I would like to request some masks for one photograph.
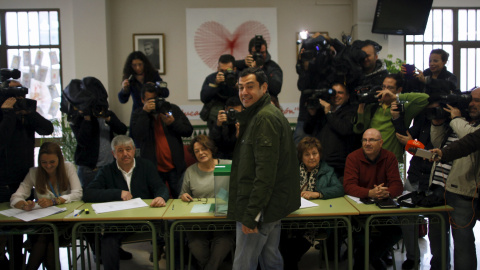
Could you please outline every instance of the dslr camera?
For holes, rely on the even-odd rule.
[[[227,115],[227,121],[223,122],[223,125],[234,125],[236,122],[236,110],[232,108],[229,109],[222,113]]]
[[[327,100],[327,101],[331,99],[332,97],[336,96],[336,92],[334,89],[328,88],[324,88],[320,89],[306,90],[303,92],[306,94],[310,94],[311,92],[311,96],[307,98],[307,103],[306,107],[309,109],[317,109],[321,108],[321,103],[320,105],[319,99]]]
[[[21,77],[21,72],[17,69],[10,69],[4,68],[0,70],[1,79],[0,86],[0,99],[2,103],[8,98],[13,97],[17,99],[14,105],[13,109],[16,111],[21,111],[23,110],[29,112],[36,112],[36,106],[37,102],[35,100],[24,98],[28,93],[28,88],[22,87],[21,86],[15,87],[9,87],[10,79],[17,79]]]
[[[233,88],[231,87],[235,87],[237,81],[237,77],[234,70],[230,68],[227,69],[227,70],[223,72],[225,80],[223,83],[228,87]]]
[[[171,115],[172,106],[171,105],[166,99],[169,95],[169,91],[167,87],[168,86],[167,82],[161,81],[157,81],[155,84],[156,93],[155,104],[155,111],[156,113],[169,114]]]
[[[256,66],[259,67],[264,65],[264,60],[263,56],[261,52],[261,48],[265,41],[262,35],[255,35],[254,42],[255,53],[254,51],[252,54],[253,59],[256,63]]]

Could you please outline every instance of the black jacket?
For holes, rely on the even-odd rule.
[[[88,185],[83,194],[83,200],[86,202],[98,202],[121,201],[121,194],[123,190],[128,191],[128,186],[121,172],[117,166],[116,159],[113,162],[106,166],[102,167],[92,182]],[[162,197],[166,202],[169,197],[168,189],[160,178],[155,167],[150,161],[139,158],[135,158],[136,164],[132,176],[130,186],[131,187],[130,192],[134,198],[140,197],[142,199],[153,199],[157,197]]]
[[[23,115],[16,114],[13,109],[2,109],[0,112],[0,185],[18,184],[23,181],[29,170],[29,168],[34,166],[35,131],[40,135],[48,135],[52,133],[54,129],[52,123],[36,112]]]
[[[193,127],[186,116],[177,105],[171,104],[172,108],[172,114],[175,120],[171,125],[167,126],[163,123],[163,127],[168,144],[170,148],[173,162],[178,173],[182,173],[186,168],[186,164],[184,158],[184,152],[182,138],[191,136],[193,132]],[[133,115],[131,131],[132,131],[132,137],[140,144],[140,156],[151,161],[157,166],[156,149],[156,145],[154,129],[154,123],[155,119],[154,115],[146,112],[143,108],[140,108],[135,111]]]
[[[236,129],[235,125],[231,124],[232,125],[226,125],[218,126],[215,124],[211,130],[209,135],[214,142],[218,149],[217,157],[223,159],[232,159],[235,146],[237,138],[236,137]]]
[[[77,141],[77,145],[74,157],[76,165],[82,166],[86,166],[92,169],[95,168],[98,160],[100,143],[100,131],[97,117],[91,116],[91,121],[84,120],[84,116],[78,115],[72,121],[70,125]],[[113,112],[109,111],[111,118],[109,122],[104,122],[110,126],[110,140],[112,140],[115,134],[120,135],[126,134],[127,130],[126,125],[121,122]]]
[[[283,71],[277,63],[272,60],[270,55],[267,50],[267,56],[264,64],[262,69],[267,76],[268,80],[267,85],[268,83],[268,93],[272,96],[277,97],[281,91],[282,86],[283,82]],[[248,67],[245,65],[245,59],[235,61],[235,68],[236,66],[239,72]]]
[[[357,106],[347,103],[335,111],[326,115],[325,114],[323,109],[318,109],[316,115],[312,116],[307,113],[307,119],[304,126],[304,132],[319,139],[322,146],[322,159],[325,160],[328,165],[336,169],[345,167],[346,158],[348,154],[357,149],[360,145],[360,137],[353,132],[353,118],[356,116]]]

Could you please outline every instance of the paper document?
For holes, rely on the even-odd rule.
[[[10,217],[14,217],[22,220],[27,222],[30,221],[48,216],[56,214],[61,212],[66,211],[66,208],[59,208],[55,206],[47,207],[48,208],[43,208],[36,204],[34,208],[30,211],[27,211],[20,209],[13,208],[2,211],[0,211],[0,214]]]
[[[212,209],[212,205],[215,205],[213,204],[195,204],[192,208],[191,213],[204,213],[213,212]]]
[[[319,205],[317,204],[312,202],[302,197],[301,198],[301,204],[300,209],[305,208],[315,207]]]
[[[140,198],[130,200],[126,201],[122,201],[112,202],[102,203],[92,204],[92,207],[96,214],[104,213],[123,210],[144,207],[148,207],[148,204],[147,204]]]
[[[364,203],[360,201],[360,198],[349,195],[347,195],[348,197],[357,203],[362,204]]]

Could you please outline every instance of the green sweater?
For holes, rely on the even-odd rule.
[[[396,131],[391,121],[392,117],[390,110],[390,106],[384,109],[381,105],[373,104],[367,104],[363,114],[358,113],[357,121],[354,126],[354,133],[361,134],[369,128],[374,128],[380,131],[384,142],[383,144],[383,148],[394,153],[398,161],[403,163],[404,147],[398,140],[395,135]],[[408,93],[404,94],[399,94],[400,101],[407,101],[404,105],[405,110],[405,114],[404,118],[405,122],[405,127],[410,127],[412,119],[422,111],[428,104],[428,95],[424,93]],[[371,111],[376,108],[374,112]]]

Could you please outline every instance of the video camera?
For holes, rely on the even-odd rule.
[[[2,102],[1,106],[6,99],[12,97],[16,98],[17,100],[14,105],[13,109],[16,111],[21,111],[23,110],[29,112],[36,112],[36,106],[37,102],[35,100],[24,98],[28,93],[28,88],[22,87],[21,86],[15,87],[11,87],[9,86],[11,79],[17,79],[21,77],[21,72],[17,69],[10,69],[4,68],[0,70],[1,79],[0,90],[0,99]]]
[[[429,108],[425,109],[426,118],[430,120],[435,119],[447,119],[450,117],[450,113],[446,112],[443,108],[447,108],[447,104],[453,107],[457,108],[461,111],[462,115],[468,115],[468,110],[469,104],[472,100],[472,96],[471,96],[470,92],[465,92],[461,94],[436,95],[430,95],[430,102],[436,101],[441,105],[439,107]]]
[[[378,103],[378,99],[377,95],[378,95],[377,91],[382,90],[382,86],[378,85],[380,86],[362,86],[355,88],[356,98],[357,98],[356,103],[363,103],[367,104],[374,103]]]
[[[305,49],[301,55],[301,60],[304,61],[309,61],[316,57],[317,57],[318,54],[325,54],[329,51],[330,47],[330,45],[324,37],[320,35],[314,38],[310,37],[301,41],[302,44],[301,49]]]
[[[328,101],[333,97],[336,96],[336,92],[334,89],[328,88],[323,88],[321,89],[306,90],[305,89],[304,94],[308,95],[311,94],[311,96],[307,98],[307,103],[306,107],[309,109],[317,109],[321,108],[321,103],[320,105],[319,99],[322,99]]]
[[[262,35],[255,35],[254,42],[255,53],[254,51],[252,54],[253,59],[256,63],[256,67],[260,67],[264,65],[264,60],[263,56],[261,52],[261,48],[262,46],[265,42]]]

